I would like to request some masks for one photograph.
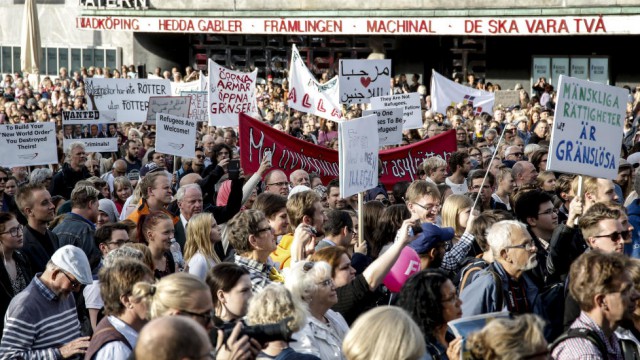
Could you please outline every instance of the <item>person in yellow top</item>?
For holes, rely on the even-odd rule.
[[[137,224],[141,216],[148,214],[152,211],[162,211],[171,217],[174,225],[179,221],[179,217],[172,214],[166,209],[167,205],[172,201],[172,197],[171,180],[168,174],[161,167],[162,171],[149,172],[142,180],[140,185],[141,189],[142,197],[140,204],[127,218]],[[148,163],[145,167],[149,165]]]
[[[328,219],[323,211],[321,199],[313,190],[309,190],[295,193],[289,197],[286,207],[290,225],[293,230],[301,224],[307,225],[315,235],[314,243],[322,239],[324,222]],[[281,270],[290,266],[291,260],[291,247],[294,237],[293,233],[288,233],[283,236],[275,251],[272,252],[270,256],[275,265]]]

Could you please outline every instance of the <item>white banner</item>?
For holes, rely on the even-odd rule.
[[[209,112],[209,126],[237,127],[239,124],[239,113],[257,113],[256,94],[257,69],[250,73],[230,70],[218,65],[209,58],[208,63],[209,79],[208,96]]]
[[[584,175],[602,178],[613,179],[617,178],[621,145],[628,93],[626,89],[568,77],[560,76],[558,86],[557,101],[551,139],[547,170]]]
[[[150,97],[149,102],[149,106],[146,118],[146,124],[151,125],[155,125],[156,115],[160,113],[164,114],[168,114],[181,117],[188,117],[191,98],[187,96],[166,96],[164,97]]]
[[[107,79],[85,78],[85,89],[87,96],[87,103],[91,109],[117,111],[117,122],[145,122],[149,103],[149,97],[154,96],[169,96],[171,89],[169,80],[127,79]]]
[[[432,75],[431,89],[432,105],[433,110],[439,113],[445,114],[447,106],[455,106],[460,103],[473,105],[474,114],[478,115],[484,112],[491,113],[493,110],[495,95],[490,92],[474,89],[454,82],[446,78],[433,70]]]
[[[171,82],[171,95],[174,96],[180,96],[181,92],[190,91],[200,91],[204,89],[200,87],[202,86],[200,81],[191,81],[189,82]]]
[[[379,147],[377,127],[370,125],[378,120],[376,115],[369,115],[360,118],[347,121],[340,123],[338,128],[339,144],[339,169],[340,197],[345,198],[378,186],[378,155]]]
[[[308,113],[330,120],[338,122],[343,121],[339,97],[338,75],[324,84],[320,84],[311,73],[306,66],[295,45],[292,45],[292,56],[290,65],[288,106],[292,109]]]
[[[155,150],[158,152],[171,155],[191,158],[195,158],[196,130],[196,122],[184,117],[180,117],[167,114],[158,113],[156,116],[156,135]]]
[[[371,98],[390,95],[390,87],[391,59],[383,60],[340,60],[339,62],[339,72],[340,104],[352,104],[369,103]]]
[[[0,152],[3,154],[0,157],[0,165],[7,168],[19,166],[45,165],[58,163],[56,140],[56,134],[55,123],[49,122],[41,123],[14,124],[0,125]]]
[[[118,152],[117,137],[117,131],[116,112],[112,111],[63,111],[62,114],[63,138],[64,138],[63,144],[65,149],[72,142],[79,141],[84,143],[87,152]]]
[[[403,123],[402,130],[416,129],[423,127],[420,99],[420,93],[410,93],[408,94],[403,94],[379,97],[371,99],[371,108],[377,110],[383,110],[383,109],[399,107],[403,108]]]
[[[199,72],[199,74],[200,90],[205,91],[207,91],[208,87],[208,80],[209,80],[207,76],[206,77],[201,69]]]
[[[207,111],[208,107],[208,100],[207,91],[186,91],[179,94],[182,96],[186,96],[190,98],[190,105],[188,118],[195,121],[200,122],[208,122],[208,115]]]
[[[379,139],[379,146],[392,145],[397,145],[402,143],[403,117],[403,108],[398,107],[396,108],[388,108],[376,110],[363,110],[363,116],[372,115],[377,115],[377,123]]]

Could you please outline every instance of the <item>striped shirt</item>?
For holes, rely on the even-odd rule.
[[[581,312],[579,317],[573,323],[569,328],[585,328],[593,330],[600,338],[606,346],[607,350],[607,357],[603,356],[596,345],[588,339],[577,337],[570,338],[563,341],[555,348],[552,354],[552,358],[556,360],[567,360],[571,359],[590,360],[599,360],[603,359],[616,360],[623,360],[622,352],[616,335],[613,332],[608,339],[600,328],[585,312]]]
[[[243,257],[236,254],[234,257],[234,263],[248,270],[249,274],[252,284],[252,292],[255,294],[259,292],[271,283],[270,275],[272,271],[273,267],[267,264],[264,264],[249,258]]]
[[[74,299],[72,295],[67,295],[64,299],[59,297],[42,283],[39,278],[42,273],[38,273],[24,291],[15,296],[11,302],[5,316],[5,326],[0,346],[0,360],[21,358],[38,360],[43,359],[61,359],[60,347],[69,342],[80,337],[80,328]]]

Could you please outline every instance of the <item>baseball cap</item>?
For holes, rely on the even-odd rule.
[[[79,282],[86,285],[92,284],[93,283],[90,265],[86,254],[78,247],[71,245],[67,245],[60,248],[52,255],[51,259],[52,263],[64,271],[74,276],[77,280]]]
[[[454,229],[449,227],[440,227],[431,223],[422,223],[421,225],[423,232],[419,234],[416,239],[408,245],[415,250],[418,254],[422,254],[426,253],[436,246],[437,244],[451,240],[454,236]]]
[[[158,171],[165,170],[165,168],[164,167],[160,167],[156,164],[152,162],[145,164],[140,170],[140,177],[143,177],[150,173],[156,172]]]
[[[297,185],[290,190],[288,197],[290,199],[294,194],[306,191],[308,191],[313,190],[307,186],[303,185]]]

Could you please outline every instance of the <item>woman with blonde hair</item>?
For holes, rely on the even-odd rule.
[[[470,335],[466,342],[466,346],[470,351],[474,359],[483,360],[501,360],[548,359],[549,354],[543,332],[543,320],[536,315],[530,314],[526,314],[511,319],[505,318],[495,319],[491,321],[481,330]]]
[[[553,196],[555,195],[555,190],[556,178],[555,174],[551,171],[543,171],[538,174],[536,181],[537,187]]]
[[[442,227],[450,227],[454,229],[455,236],[453,242],[457,242],[464,233],[466,229],[468,220],[471,214],[473,205],[473,200],[466,195],[454,194],[448,197],[444,202],[441,212],[442,222]]]
[[[187,229],[187,236],[184,253],[184,259],[187,264],[188,273],[192,274],[204,281],[209,270],[221,261],[214,249],[214,243],[221,241],[221,235],[219,226],[211,213],[203,213],[193,216],[190,220]]]
[[[348,360],[381,360],[392,359],[415,360],[422,359],[425,353],[425,343],[420,329],[408,313],[399,307],[391,306],[380,306],[364,314],[355,321],[351,330],[347,335],[343,343],[343,352]]]

